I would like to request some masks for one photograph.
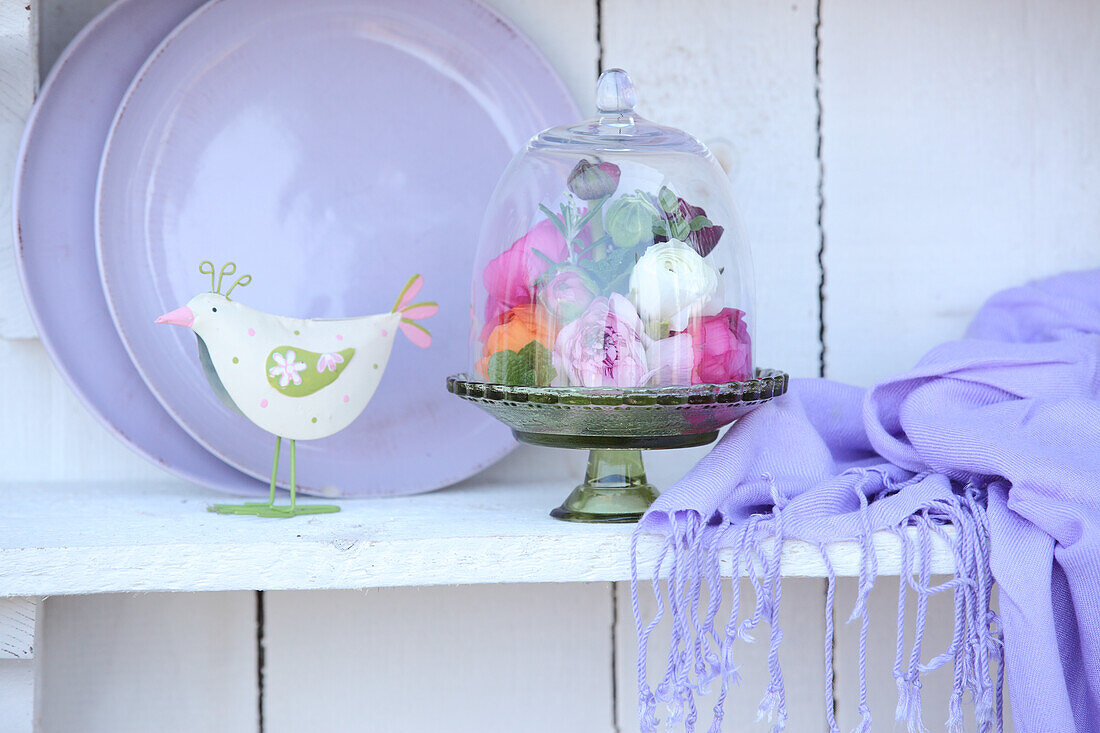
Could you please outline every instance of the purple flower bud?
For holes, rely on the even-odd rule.
[[[594,165],[585,158],[578,162],[569,175],[567,181],[569,189],[578,197],[587,201],[603,198],[612,194],[617,188],[620,177],[620,169],[612,163],[605,162]]]
[[[666,221],[675,222],[684,230],[684,240],[703,257],[707,256],[716,246],[724,231],[722,226],[713,224],[706,216],[704,208],[689,204],[682,198],[678,198],[674,213],[665,212],[663,217]],[[666,237],[659,234],[654,241],[665,241]]]

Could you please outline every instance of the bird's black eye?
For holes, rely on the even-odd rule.
[[[216,313],[218,308],[214,307],[212,308],[212,312]]]

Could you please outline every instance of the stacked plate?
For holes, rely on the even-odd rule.
[[[91,412],[140,455],[193,482],[238,493],[262,492],[270,472],[273,438],[223,406],[207,385],[189,331],[153,326],[153,319],[209,288],[209,276],[199,274],[200,261],[234,262],[253,282],[233,297],[264,311],[301,317],[348,317],[388,311],[404,279],[414,271],[425,275],[424,295],[440,303],[431,351],[396,348],[379,390],[363,415],[342,433],[298,447],[299,489],[324,496],[389,495],[431,490],[457,482],[500,458],[514,445],[505,427],[444,391],[445,376],[466,358],[470,277],[483,208],[504,166],[534,132],[580,117],[563,84],[536,48],[509,23],[472,0],[209,0],[118,0],[72,41],[43,87],[24,137],[16,179],[16,235],[23,283],[38,329],[58,368]]]

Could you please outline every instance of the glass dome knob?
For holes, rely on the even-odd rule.
[[[634,86],[627,72],[618,68],[605,70],[599,77],[596,92],[596,100],[598,111],[602,114],[632,115],[637,102],[637,98]]]

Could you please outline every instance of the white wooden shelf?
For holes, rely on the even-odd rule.
[[[564,523],[546,515],[569,490],[562,484],[470,485],[413,497],[342,501],[341,513],[283,520],[217,515],[204,511],[208,503],[227,500],[227,496],[177,481],[148,483],[49,483],[0,485],[0,596],[36,596],[126,591],[337,589],[398,586],[518,582],[621,581],[630,577],[629,546],[633,525],[601,526]],[[784,548],[783,573],[795,576],[823,576],[826,570],[816,547],[792,540]],[[876,538],[880,574],[898,574],[900,546],[895,536],[882,532]],[[830,559],[838,575],[858,575],[858,552],[854,543],[837,543],[830,548]],[[641,575],[650,577],[658,538],[646,536],[641,543]],[[933,572],[951,572],[953,566],[949,548],[936,540]],[[729,574],[732,564],[727,556],[723,572]]]

